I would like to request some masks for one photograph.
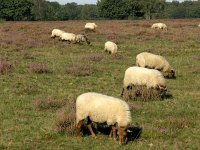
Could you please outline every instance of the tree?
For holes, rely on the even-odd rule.
[[[33,0],[34,5],[33,5],[32,9],[32,13],[34,16],[34,20],[45,20],[45,12],[47,5],[46,6],[46,1],[44,0]]]
[[[127,2],[129,18],[143,18],[144,14],[144,11],[142,10],[142,6],[140,2],[140,0],[127,0]]]
[[[77,5],[77,3],[72,2],[74,3],[68,3],[61,7],[61,10],[59,12],[59,16],[61,20],[76,20],[80,19],[80,15],[81,11],[80,6]]]
[[[126,0],[101,0],[97,2],[98,11],[100,16],[105,18],[114,19],[124,19],[128,18],[128,5]]]
[[[152,17],[156,14],[161,13],[163,10],[164,12],[165,0],[141,0],[141,4],[143,8],[142,8],[144,12],[146,20],[147,19],[152,19]]]
[[[45,20],[58,20],[59,16],[59,12],[61,7],[59,3],[57,2],[46,2],[45,13]]]
[[[31,1],[27,0],[0,0],[0,18],[2,18],[9,21],[15,21],[24,20],[28,20],[32,19],[31,8],[33,5],[33,3]]]
[[[87,5],[83,5],[81,9],[81,19],[88,20],[98,19],[99,17],[97,7],[96,5],[89,5],[85,4]]]

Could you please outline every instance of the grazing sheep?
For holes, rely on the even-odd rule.
[[[94,23],[86,23],[85,28],[86,30],[95,31],[95,30],[97,27],[98,26]]]
[[[90,43],[89,38],[88,40],[87,36],[81,34],[77,34],[79,35],[76,35],[76,42],[79,43],[83,43],[86,42],[89,46]]]
[[[112,126],[112,129],[109,136],[112,137],[112,133],[115,140],[116,138],[116,130],[118,129],[119,138],[119,142],[120,144],[124,144],[126,140],[127,128],[131,121],[131,116],[128,104],[125,101],[109,96],[96,93],[88,92],[90,93],[85,93],[79,96],[78,97],[76,101],[76,120],[77,126],[76,124],[77,131],[77,135],[80,136],[80,131],[83,124],[84,119],[88,118],[88,121],[87,126],[93,137],[97,137],[96,136],[92,129],[91,125],[92,121],[99,123],[104,123],[106,122],[107,124]]]
[[[63,41],[67,41],[71,43],[71,42],[75,42],[76,40],[76,35],[72,33],[63,33],[61,36],[61,40]]]
[[[136,65],[140,67],[146,67],[151,69],[155,69],[163,71],[163,72],[168,74],[167,77],[170,78],[175,78],[175,72],[171,66],[169,64],[167,60],[163,57],[159,55],[156,55],[151,53],[145,52],[143,52],[139,54],[136,57]]]
[[[105,48],[104,49],[105,51],[110,53],[111,54],[116,54],[117,52],[118,47],[117,46],[114,42],[108,41],[105,43]]]
[[[59,29],[53,29],[52,32],[51,38],[53,38],[57,37],[61,38],[61,35],[65,32]]]
[[[197,26],[200,27],[200,24]]]
[[[165,94],[167,90],[165,80],[163,76],[158,70],[145,68],[135,66],[133,67],[129,67],[125,72],[123,83],[123,87],[122,94],[121,94],[122,96],[125,89],[129,89],[131,85],[132,86],[136,85],[139,86],[146,86],[147,88],[151,88],[159,90],[161,94],[161,96],[165,95]]]
[[[162,23],[154,23],[151,27],[151,28],[156,29],[167,29],[167,28],[166,24]]]

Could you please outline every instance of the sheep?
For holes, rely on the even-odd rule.
[[[87,36],[81,34],[77,34],[79,35],[76,35],[76,42],[79,43],[83,43],[86,42],[89,46],[90,43],[89,38],[88,40]]]
[[[151,53],[145,52],[143,52],[139,54],[136,57],[136,65],[140,67],[144,67],[148,68],[155,69],[163,71],[163,72],[169,74],[165,77],[170,78],[175,78],[175,73],[174,69],[170,66],[167,60],[163,57],[159,55],[156,55]]]
[[[61,35],[65,32],[59,29],[53,29],[52,32],[51,38],[53,38],[57,37],[61,38]]]
[[[95,30],[97,27],[98,26],[94,23],[87,23],[86,22],[85,27],[86,30],[95,31]]]
[[[118,49],[117,45],[113,42],[109,41],[108,40],[105,44],[105,49],[104,47],[105,52],[109,52],[109,54],[111,54],[115,55],[116,54]]]
[[[75,42],[76,40],[76,35],[72,33],[62,33],[61,38],[62,41],[67,41],[71,43],[71,42]]]
[[[151,28],[156,29],[167,29],[167,28],[166,24],[162,23],[154,23],[151,27]]]
[[[200,27],[200,24],[197,26]]]
[[[167,90],[166,84],[165,80],[163,76],[158,70],[145,68],[141,67],[133,66],[135,67],[129,67],[125,72],[123,83],[123,87],[122,94],[121,94],[122,96],[125,89],[125,88],[128,89],[132,86],[136,85],[137,86],[145,86],[148,88],[146,89],[152,88],[157,90],[160,91],[161,97],[164,96]]]
[[[87,125],[90,132],[93,137],[97,137],[96,136],[92,129],[91,124],[92,121],[99,123],[103,123],[105,122],[112,127],[109,137],[111,138],[113,133],[114,140],[115,138],[116,140],[116,130],[118,130],[119,138],[119,142],[120,144],[124,144],[126,140],[127,130],[128,125],[131,123],[131,115],[130,110],[128,104],[124,101],[120,99],[105,95],[97,93],[91,92],[82,94],[77,98],[76,103],[76,127],[77,135],[80,136],[80,131],[83,124],[84,119],[88,119]]]

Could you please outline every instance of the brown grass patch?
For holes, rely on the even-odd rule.
[[[31,73],[40,73],[38,74],[45,73],[52,73],[52,72],[46,64],[30,64],[26,67],[28,68],[28,72]]]
[[[106,38],[108,39],[106,40],[112,41],[117,44],[122,43],[121,37],[117,34],[115,33],[109,33]]]
[[[197,68],[192,68],[192,71],[191,72],[195,74],[196,74],[200,73],[200,67],[195,67]]]
[[[162,99],[161,95],[159,91],[154,89],[148,89],[144,86],[132,86],[128,89],[125,89],[122,95],[122,98],[127,101],[131,100],[138,101],[138,100],[143,101],[149,101],[162,100]]]
[[[2,75],[11,73],[13,68],[12,69],[12,65],[8,62],[7,63],[6,59],[0,56],[0,74],[2,74]]]
[[[89,61],[98,62],[102,60],[105,56],[101,53],[92,53],[94,54],[89,54],[84,56],[83,58],[82,56],[82,60]]]
[[[189,122],[188,119],[184,118],[180,118],[168,117],[168,118],[161,122],[156,123],[158,124],[158,129],[157,127],[158,132],[159,132],[166,135],[167,134],[175,135],[176,134],[185,128],[186,128],[189,126]]]
[[[200,56],[193,56],[192,58],[195,60],[200,60]]]
[[[131,111],[133,110],[137,110],[141,109],[141,106],[137,105],[134,103],[130,101],[128,101],[127,104],[128,104]]]
[[[82,64],[78,64],[76,65],[71,65],[67,67],[66,72],[69,74],[76,76],[89,76],[96,72],[97,70],[94,66],[87,64],[89,65],[85,64],[84,65]]]
[[[54,130],[55,131],[61,133],[66,133],[72,135],[76,134],[75,133],[76,118],[75,115],[75,102],[70,102],[68,103],[67,103],[66,107],[61,110],[58,115],[55,121],[53,126]]]
[[[160,40],[165,39],[163,40],[177,41],[184,42],[189,40],[187,39],[194,40],[199,40],[199,28],[194,26],[199,23],[199,19],[184,19],[170,20],[164,19],[166,20],[151,20],[153,21],[145,20],[137,20],[137,22],[126,20],[97,20],[95,21],[98,26],[96,32],[92,32],[88,34],[89,38],[92,39],[92,42],[105,42],[105,39],[114,41],[114,42],[118,43],[134,41],[135,42],[145,42],[148,40],[153,40],[157,37]],[[13,26],[13,22],[6,22],[0,26],[0,48],[10,49],[15,50],[21,50],[29,48],[36,48],[48,46],[57,44],[62,45],[62,42],[58,42],[50,38],[52,29],[57,28],[65,31],[69,31],[76,34],[84,32],[83,25],[87,22],[83,20],[77,21],[66,21],[42,22],[15,22]],[[163,22],[170,28],[166,31],[151,30],[150,28],[153,23],[158,22],[156,21]],[[62,25],[65,24],[65,26]]]
[[[58,109],[66,105],[66,100],[59,100],[52,98],[48,97],[44,99],[34,100],[33,103],[34,107],[40,110],[51,109]]]

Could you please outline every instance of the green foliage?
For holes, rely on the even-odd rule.
[[[128,2],[127,4],[126,0],[100,0],[102,1],[98,1],[97,6],[98,6],[99,14],[102,17],[112,19],[123,19],[128,18]]]
[[[31,1],[27,0],[0,0],[0,18],[2,18],[9,21],[16,20],[16,21],[23,20],[31,20],[32,18],[31,9],[33,5],[33,3]]]
[[[91,20],[95,19],[98,19],[99,17],[97,7],[96,5],[89,5],[85,4],[87,5],[82,6],[81,13],[81,19],[86,20],[88,20],[93,19]]]
[[[5,20],[0,18],[0,23],[4,23],[5,21]]]
[[[141,4],[143,9],[142,10],[144,11],[144,15],[146,19],[150,19],[154,18],[154,15],[161,13],[164,9],[165,4],[165,0],[141,0]]]

